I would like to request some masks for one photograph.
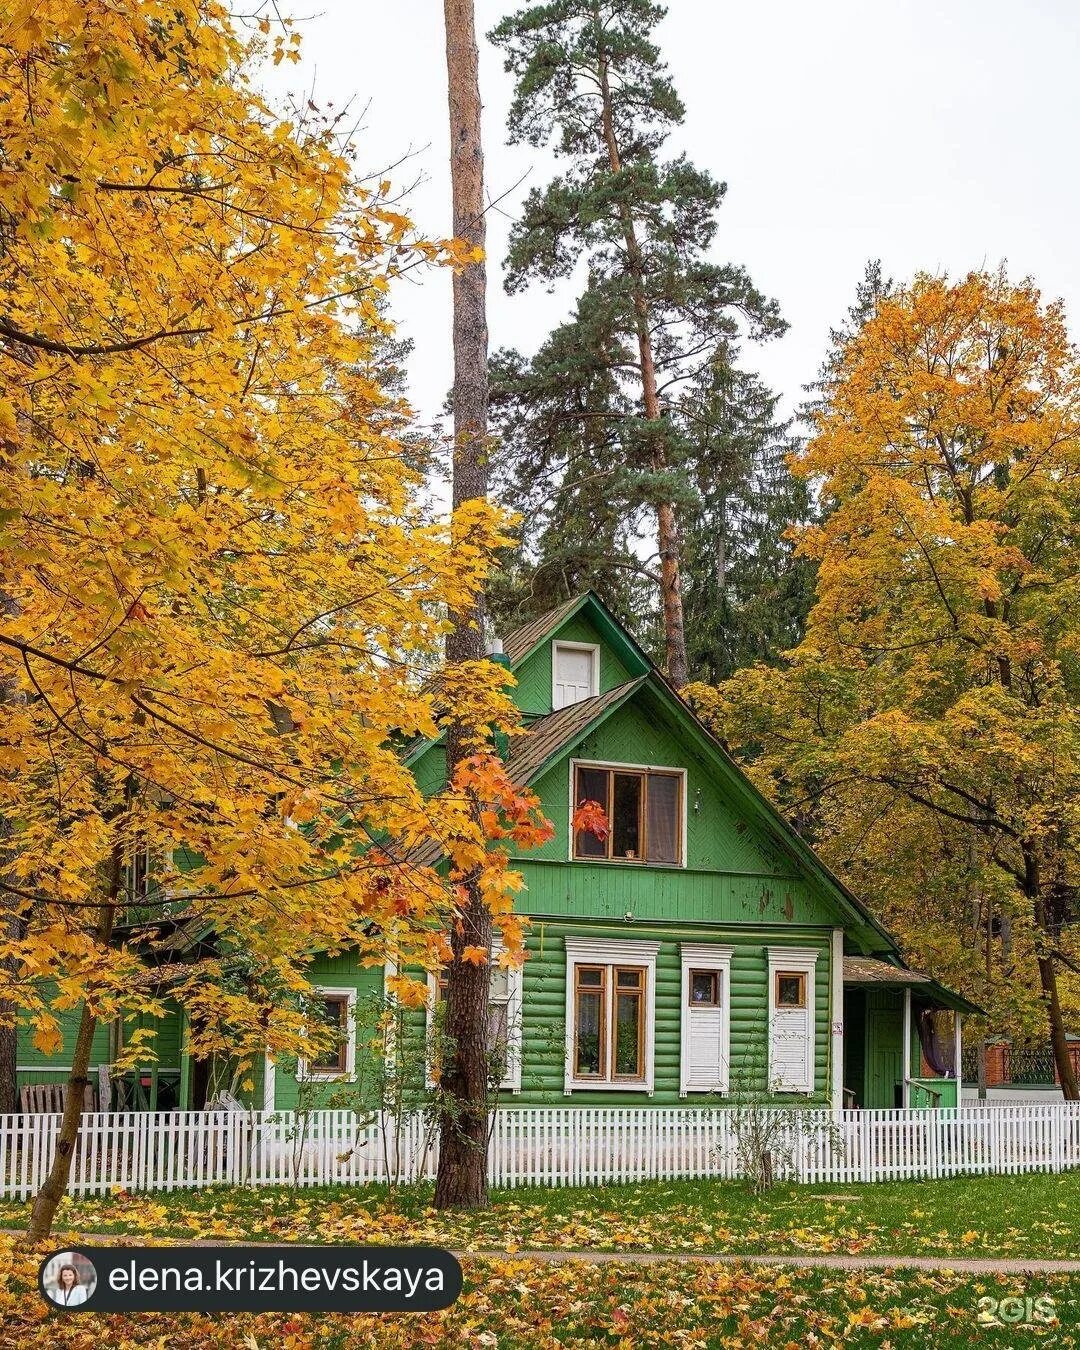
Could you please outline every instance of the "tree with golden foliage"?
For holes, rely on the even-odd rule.
[[[848,342],[817,418],[817,433],[794,462],[797,472],[820,483],[825,523],[802,531],[800,549],[819,564],[816,601],[805,638],[782,669],[749,668],[716,690],[696,686],[692,699],[782,805],[814,832],[826,857],[877,906],[915,959],[972,992],[1002,1029],[1032,1032],[1038,1008],[1067,1097],[1078,1096],[1066,1042],[1067,1025],[1080,1030],[1080,960],[1077,839],[1080,826],[1080,586],[1077,569],[1080,510],[1080,363],[1060,304],[1045,304],[1031,281],[1012,285],[1003,274],[972,274],[957,284],[926,275],[878,301],[874,314]]]
[[[521,948],[504,847],[542,834],[532,800],[510,791],[488,737],[513,717],[498,666],[474,661],[433,693],[417,677],[437,659],[449,613],[467,611],[501,535],[497,514],[473,500],[448,523],[423,516],[417,477],[399,439],[406,411],[379,388],[374,351],[386,328],[381,303],[393,276],[420,263],[469,264],[473,253],[458,241],[424,242],[389,204],[389,185],[360,182],[348,147],[316,113],[288,122],[263,103],[250,79],[261,58],[295,54],[296,35],[264,21],[247,35],[217,0],[16,0],[0,30],[0,617],[1,1021],[29,1020],[40,1049],[56,1048],[60,1010],[82,1008],[59,1150],[34,1212],[33,1235],[46,1233],[71,1164],[94,1025],[160,1009],[160,990],[144,978],[131,921],[196,916],[214,930],[221,956],[192,965],[168,991],[191,1011],[191,1050],[251,1062],[256,1055],[312,1052],[301,1009],[311,952],[358,945],[363,960],[438,965],[458,902],[456,878],[474,876],[513,952]],[[436,735],[447,706],[472,739],[462,781],[426,801],[396,751],[404,738]],[[449,883],[408,858],[435,835],[453,859]],[[151,858],[151,886],[133,863]]]

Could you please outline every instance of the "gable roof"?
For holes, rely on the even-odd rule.
[[[577,611],[583,600],[583,596],[575,596],[561,605],[550,610],[509,633],[503,640],[503,650],[511,666],[519,664],[544,637]]]
[[[512,670],[518,667],[544,643],[556,636],[559,629],[578,614],[585,614],[631,674],[638,675],[657,670],[654,663],[594,591],[586,591],[520,627],[503,638],[503,650]]]
[[[590,729],[632,696],[645,680],[644,675],[594,697],[574,703],[536,720],[527,728],[511,737],[506,762],[506,770],[515,789],[527,787],[569,745],[580,739]],[[439,841],[431,840],[411,851],[407,860],[417,865],[434,865],[445,852]]]
[[[502,643],[511,668],[517,667],[573,617],[583,611],[628,667],[641,673],[634,679],[596,697],[539,718],[528,729],[511,739],[508,766],[516,787],[526,787],[591,727],[600,724],[628,699],[644,691],[659,700],[669,715],[687,727],[701,742],[743,810],[762,821],[772,836],[800,870],[815,875],[840,912],[875,940],[869,949],[898,954],[898,944],[867,908],[827,866],[755,784],[673,688],[659,669],[595,593],[590,590],[513,631]],[[434,864],[444,851],[436,840],[409,854],[410,861]],[[413,748],[410,759],[432,742]]]
[[[512,738],[506,768],[515,787],[527,786],[541,771],[569,745],[581,739],[592,726],[599,723],[624,702],[643,684],[646,677],[641,676],[597,696],[571,704],[537,720],[526,732]]]

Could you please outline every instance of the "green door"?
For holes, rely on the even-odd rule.
[[[866,1106],[872,1108],[892,1108],[897,1104],[896,1087],[902,1076],[902,1016],[899,1009],[870,1009],[868,1023]]]

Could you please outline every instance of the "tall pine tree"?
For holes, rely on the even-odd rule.
[[[680,407],[686,393],[744,333],[759,340],[784,331],[777,307],[756,289],[744,269],[709,258],[725,186],[681,157],[661,158],[668,135],[683,121],[683,110],[652,37],[665,11],[648,0],[624,0],[616,7],[589,0],[557,0],[510,14],[491,34],[517,84],[508,122],[511,142],[552,147],[563,169],[545,188],[532,191],[511,234],[506,267],[507,289],[513,294],[535,282],[552,283],[585,268],[588,281],[573,314],[529,361],[508,353],[498,359],[494,391],[496,424],[516,461],[504,475],[544,496],[544,511],[530,517],[532,550],[546,594],[588,580],[610,596],[629,595],[631,608],[658,610],[665,666],[674,684],[685,684],[688,673],[683,594],[684,522],[698,510],[697,437],[687,435]],[[654,562],[643,562],[637,540],[646,529],[655,540]]]

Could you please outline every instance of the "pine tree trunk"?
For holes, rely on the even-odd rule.
[[[434,1201],[439,1208],[471,1208],[487,1204],[488,1074],[486,1040],[489,994],[489,967],[461,961],[464,946],[480,946],[490,951],[492,924],[475,875],[465,878],[459,923],[451,933],[452,958],[447,975],[445,1031],[448,1043],[441,1070],[440,1151]],[[487,495],[488,338],[486,314],[486,267],[478,261],[453,277],[454,412],[453,507]],[[472,0],[444,0],[448,81],[454,234],[482,249],[485,241],[483,160],[475,19]],[[480,660],[484,655],[482,595],[470,611],[453,615],[454,627],[447,640],[448,663]],[[447,734],[447,781],[469,752],[458,729],[451,725]]]
[[[656,505],[666,671],[672,684],[679,690],[687,683],[688,672],[681,581],[681,544],[677,512],[673,501],[661,501]],[[642,386],[642,410],[647,421],[658,425],[661,413],[644,280],[643,259],[633,219],[628,207],[624,203],[619,206],[630,279]],[[603,130],[610,171],[618,175],[622,167],[615,127],[609,76],[609,60],[604,46],[599,6],[594,6]],[[651,468],[661,474],[667,467],[666,448],[658,435],[654,442]]]

